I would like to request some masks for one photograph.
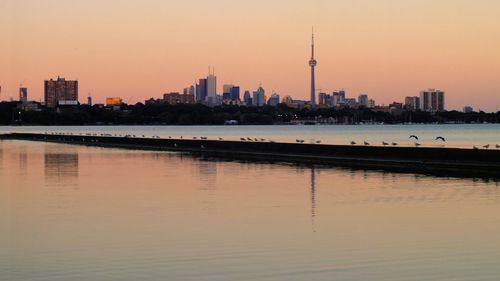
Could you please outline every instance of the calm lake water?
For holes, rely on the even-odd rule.
[[[103,148],[8,140],[0,143],[0,280],[274,280],[500,280],[500,182],[477,179],[444,178],[423,175],[277,164],[213,161],[175,153]],[[324,137],[332,130],[375,131],[380,127],[308,126],[280,126],[258,131],[253,127],[196,127],[198,134],[213,136],[210,132],[232,132],[234,137],[243,128],[246,135],[256,133],[277,136],[279,130],[305,130]],[[186,127],[149,127],[139,129],[156,134],[187,134]],[[468,134],[452,135],[453,127],[439,127],[417,133],[430,136],[437,132],[455,136],[463,141],[469,138]],[[478,128],[486,138],[498,139],[498,126],[487,126]],[[100,130],[104,128],[71,127],[56,130]],[[395,138],[403,133],[401,127],[390,127]],[[131,127],[110,127],[105,130],[126,131]]]
[[[310,126],[209,126],[71,126],[49,127],[0,127],[0,133],[16,132],[61,133],[90,133],[120,135],[132,135],[149,137],[156,135],[165,138],[178,138],[182,137],[187,138],[205,136],[211,139],[217,139],[221,137],[228,140],[238,140],[242,137],[246,137],[270,140],[281,142],[293,142],[297,139],[308,141],[319,140],[323,143],[334,144],[349,144],[354,141],[361,145],[365,140],[372,145],[382,145],[383,141],[390,143],[395,142],[402,146],[414,146],[415,140],[409,139],[409,135],[417,135],[422,146],[438,146],[470,148],[474,146],[480,147],[487,144],[493,145],[500,144],[500,124],[446,124],[444,125],[357,125],[345,126],[341,125],[331,126],[322,125]],[[434,139],[439,135],[445,138],[446,142]]]

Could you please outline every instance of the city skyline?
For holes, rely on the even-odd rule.
[[[308,57],[311,24],[316,28],[316,42],[320,47],[315,50],[322,62],[316,72],[316,94],[344,89],[353,97],[366,93],[380,104],[402,101],[406,96],[416,96],[422,89],[435,88],[444,90],[448,95],[446,109],[460,109],[467,105],[487,111],[498,111],[500,86],[495,77],[500,70],[500,58],[498,53],[500,24],[494,17],[500,10],[500,4],[486,1],[466,2],[443,1],[437,4],[427,1],[408,1],[404,3],[386,3],[357,5],[344,1],[330,2],[314,1],[307,5],[292,1],[288,2],[279,1],[250,3],[217,1],[211,6],[204,5],[207,13],[202,13],[197,1],[163,3],[159,1],[131,1],[123,4],[123,9],[112,13],[113,0],[102,5],[102,11],[96,14],[91,1],[68,4],[51,1],[40,3],[33,1],[7,1],[0,4],[1,23],[0,30],[6,37],[6,43],[0,52],[0,58],[7,63],[0,65],[1,100],[17,97],[20,83],[29,89],[30,99],[43,100],[43,79],[59,76],[80,81],[80,103],[89,93],[95,101],[104,101],[107,96],[120,96],[128,103],[142,102],[147,98],[182,89],[206,73],[206,65],[215,65],[218,78],[217,93],[222,93],[222,84],[238,84],[244,90],[254,91],[262,83],[267,92],[309,101],[310,89],[310,71],[303,61]],[[291,15],[297,15],[297,22],[280,22]],[[50,16],[61,13],[64,25]],[[216,18],[221,13],[229,16],[224,20]],[[64,41],[53,43],[61,34]],[[212,23],[201,29],[208,20]],[[377,11],[385,16],[377,18]],[[327,17],[332,12],[336,17]],[[91,22],[86,21],[91,14]]]

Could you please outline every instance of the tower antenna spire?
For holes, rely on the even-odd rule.
[[[311,45],[311,58],[309,61],[309,65],[311,68],[311,89],[310,98],[311,106],[314,107],[316,106],[316,100],[315,91],[316,93],[315,84],[315,68],[317,64],[317,62],[314,57],[314,27],[312,28]]]

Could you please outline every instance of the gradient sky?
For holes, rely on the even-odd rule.
[[[282,96],[287,95],[303,99],[308,99],[310,42],[311,25],[316,29],[317,88],[329,91],[344,88],[352,98],[364,92],[381,104],[404,100],[404,96],[415,95],[424,88],[438,88],[446,91],[446,109],[461,109],[464,104],[488,111],[500,110],[500,1],[496,0],[301,0],[208,0],[109,0],[105,1],[91,0],[0,0],[0,84],[3,88],[0,99],[16,98],[20,83],[29,88],[30,100],[43,98],[43,80],[59,76],[79,80],[81,102],[90,92],[96,102],[103,102],[106,96],[121,96],[125,102],[132,103],[152,97],[159,97],[165,92],[178,91],[207,73],[209,65],[214,66],[220,92],[224,83],[237,83],[244,89],[254,90],[261,83],[269,94],[274,90]]]

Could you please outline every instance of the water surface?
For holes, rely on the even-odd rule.
[[[475,179],[442,178],[422,175],[277,164],[231,162],[207,160],[173,153],[114,149],[19,141],[0,141],[0,280],[420,280],[500,280],[500,187],[498,182]]]

